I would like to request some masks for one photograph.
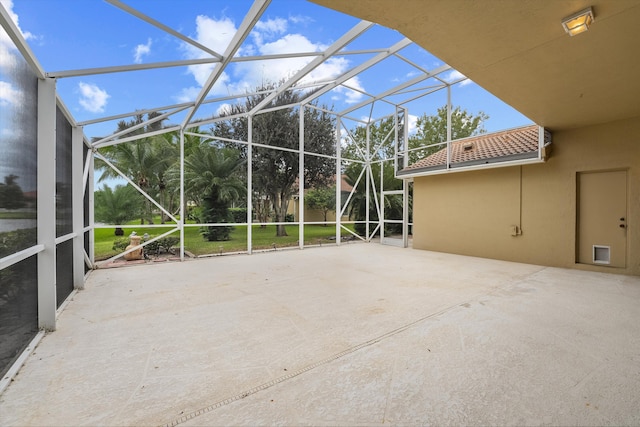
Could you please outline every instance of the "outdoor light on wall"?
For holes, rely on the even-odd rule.
[[[566,32],[571,36],[579,34],[588,30],[590,25],[594,20],[593,10],[590,6],[589,8],[585,9],[566,17],[562,21],[562,25]]]

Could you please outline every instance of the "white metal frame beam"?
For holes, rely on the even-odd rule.
[[[392,46],[386,51],[382,52],[374,57],[343,74],[337,77],[333,83],[327,85],[323,88],[313,93],[302,101],[304,105],[332,90],[364,71],[379,63],[412,43],[407,37]]]
[[[73,223],[73,231],[75,235],[73,243],[73,280],[75,289],[84,289],[84,283],[84,199],[84,177],[83,168],[84,138],[83,129],[77,126],[72,128],[72,160],[71,164],[72,172],[72,201]]]
[[[353,119],[346,115],[366,106],[371,106],[370,119],[376,102],[384,102],[396,106],[396,118],[400,106],[434,91],[447,88],[450,93],[452,85],[467,78],[447,81],[441,74],[452,69],[446,64],[429,72],[399,52],[413,42],[405,38],[388,48],[376,49],[344,50],[347,46],[375,24],[363,20],[345,33],[334,43],[322,52],[304,52],[257,56],[235,56],[253,28],[270,4],[270,0],[255,0],[226,50],[221,54],[118,0],[104,0],[108,3],[208,54],[208,58],[72,70],[44,73],[24,39],[4,8],[0,4],[0,22],[6,27],[13,41],[40,78],[51,77],[60,78],[206,64],[215,64],[212,72],[193,102],[184,103],[90,120],[74,125],[79,127],[74,129],[74,153],[81,153],[82,126],[153,112],[162,112],[160,117],[106,137],[89,145],[94,149],[89,152],[84,171],[74,168],[74,183],[81,173],[82,184],[74,194],[75,198],[88,187],[90,200],[93,205],[93,155],[100,156],[95,149],[174,131],[180,131],[181,195],[180,222],[138,187],[138,191],[177,222],[181,237],[181,260],[184,256],[184,137],[186,129],[201,126],[229,118],[221,116],[194,123],[194,116],[202,105],[229,100],[236,100],[263,93],[265,98],[245,115],[250,123],[254,115],[282,108],[300,107],[300,139],[298,149],[284,150],[298,152],[301,169],[299,180],[304,178],[303,170],[305,155],[316,155],[336,160],[336,204],[341,208],[336,210],[336,243],[340,245],[341,217],[346,207],[340,206],[342,161],[362,163],[365,167],[356,184],[367,186],[367,205],[374,204],[379,216],[378,227],[384,222],[383,198],[378,201],[377,178],[372,175],[371,165],[380,161],[372,161],[369,126],[373,121]],[[274,90],[212,98],[206,97],[230,63],[311,57],[307,64]],[[337,87],[342,87],[359,92],[369,98],[340,112],[329,112],[337,117],[335,157],[304,152],[304,110],[309,104]],[[348,81],[368,69],[394,56],[422,73],[418,76],[376,95],[348,85]],[[375,54],[375,56],[332,79],[307,83],[297,86],[303,79],[333,56]],[[341,125],[350,133],[343,123],[343,118],[367,125],[366,140],[367,154],[359,150],[362,159],[343,159],[341,149]],[[189,110],[179,125],[138,135],[123,136],[150,123],[161,120],[184,110]],[[314,89],[294,105],[270,107],[270,103],[285,91]],[[77,241],[76,250],[84,240],[82,233],[88,230],[93,234],[93,206],[89,208],[89,227],[85,227],[80,214],[74,221],[74,231]],[[252,251],[251,235],[252,203],[251,162],[248,162],[248,177],[247,250]],[[304,247],[304,192],[301,184],[298,197],[300,201],[299,224],[300,248]],[[437,79],[443,85],[435,88],[416,89],[415,85],[431,78]],[[248,139],[245,143],[250,157],[253,148],[265,145],[253,142],[250,125]],[[41,255],[47,252],[46,238],[37,250]],[[405,93],[410,95],[400,102],[392,102],[389,97],[394,96],[396,100]],[[369,211],[367,207],[367,224],[366,241],[371,238],[369,230]],[[76,203],[73,213],[84,212],[84,208]],[[406,125],[404,131],[404,145],[408,145]],[[118,168],[103,159],[118,172]],[[93,249],[88,260],[93,261]],[[399,136],[396,122],[396,141]],[[406,197],[407,186],[402,189]],[[265,146],[273,149],[283,149],[278,147]],[[379,190],[381,196],[384,190],[381,186]],[[42,206],[50,205],[49,199]],[[450,95],[448,107],[450,117]],[[52,171],[44,169],[46,175]]]
[[[203,51],[211,55],[219,60],[222,60],[222,56],[218,53],[196,41],[186,36],[142,13],[118,0],[104,0],[108,3],[156,27]]]
[[[222,62],[220,58],[217,57],[213,58],[203,58],[182,60],[168,61],[149,63],[123,65],[70,70],[63,70],[47,72],[45,76],[59,79],[95,75],[154,69],[210,64]],[[244,56],[231,58],[230,63],[273,60],[290,58],[313,57],[321,56],[322,52],[314,52],[287,53],[255,56]],[[339,55],[354,55],[384,52],[386,49],[371,49],[367,50],[342,51]]]
[[[183,121],[181,127],[184,128],[188,125],[195,113],[198,109],[213,86],[224,71],[229,63],[253,28],[255,24],[270,4],[270,0],[256,0],[252,5],[229,45],[224,53],[222,60],[214,69],[195,100],[194,105]]]
[[[339,112],[338,114],[343,116],[374,102],[385,98],[422,81],[426,80],[439,74],[446,71],[451,70],[450,66],[445,64],[429,73],[419,75],[401,84],[387,90],[367,100],[363,100],[363,101]]]
[[[375,24],[364,20],[358,23],[323,52],[322,56],[316,58],[310,62],[293,76],[281,85],[271,94],[266,97],[249,112],[249,115],[253,115],[267,105],[277,98],[280,94],[294,85],[304,77],[354,40],[363,33]]]
[[[0,26],[6,28],[6,32],[30,67],[39,79],[45,78],[45,74],[44,70],[36,58],[19,29],[2,4],[0,2]]]
[[[38,129],[37,133],[38,151],[37,186],[38,190],[37,201],[37,234],[38,244],[44,246],[43,250],[38,253],[38,326],[42,329],[53,331],[56,327],[56,310],[57,306],[56,295],[56,183],[56,82],[52,79],[39,79],[38,84]]]

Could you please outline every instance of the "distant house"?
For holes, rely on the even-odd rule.
[[[304,208],[304,222],[324,222],[324,217],[322,210],[311,209],[306,206]],[[299,221],[299,198],[297,194],[292,197],[289,204],[287,214],[293,215],[295,221]],[[344,174],[341,180],[341,206],[345,203],[349,195],[354,188],[346,182]],[[335,211],[329,211],[327,214],[327,222],[336,222],[336,215]],[[341,220],[346,221],[349,219],[347,215],[343,215]],[[335,182],[335,176],[332,181]],[[307,189],[305,193],[309,190]]]

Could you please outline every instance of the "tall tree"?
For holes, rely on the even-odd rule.
[[[152,137],[142,137],[136,141],[117,144],[102,148],[100,152],[130,179],[144,191],[152,197],[160,198],[160,204],[164,206],[167,189],[166,180],[166,170],[177,160],[176,149],[171,146],[177,144],[174,138],[161,136]],[[161,120],[133,130],[123,136],[140,135],[162,128]],[[136,115],[131,121],[119,121],[116,132],[128,129],[145,122],[143,115]],[[108,178],[119,178],[118,174],[112,169],[97,161],[97,167],[103,171],[98,181],[103,181]],[[141,211],[141,225],[146,220],[149,224],[153,223],[151,203],[147,200],[145,204],[145,209]],[[150,120],[162,113],[149,113],[146,120]],[[161,221],[164,222],[164,214]]]
[[[342,151],[342,158],[349,159],[364,160],[369,157],[371,161],[392,159],[395,153],[395,121],[393,117],[389,117],[372,123],[366,126],[359,126],[352,130],[351,135],[353,138],[349,137],[345,146]],[[367,147],[367,127],[369,134],[369,143]],[[403,132],[402,124],[398,132]]]
[[[160,202],[164,206],[169,206],[173,210],[179,208],[180,170],[180,141],[178,132],[169,132],[159,136],[164,140],[164,148],[158,151],[164,153],[160,156],[166,162],[162,165],[167,167],[167,169],[162,168],[161,183],[164,187],[166,193],[168,194],[164,203]],[[201,148],[210,146],[210,139],[206,137],[209,132],[203,132],[197,127],[189,129],[190,133],[184,135],[184,153],[185,159]],[[187,193],[184,202],[184,213],[189,211],[188,207],[190,202],[196,202],[199,206],[202,202],[201,193]],[[201,134],[204,136],[198,136],[194,134]]]
[[[22,208],[26,205],[24,194],[20,186],[16,182],[19,176],[11,174],[4,177],[4,183],[0,183],[0,208],[3,208],[11,210]]]
[[[436,115],[430,115],[424,114],[417,119],[416,125],[417,133],[409,138],[409,148],[417,148],[425,145],[427,149],[415,151],[410,155],[410,163],[413,163],[419,159],[427,156],[442,149],[444,146],[439,144],[447,141],[447,105],[438,108]],[[484,122],[489,119],[488,115],[481,111],[476,116],[458,106],[451,109],[451,140],[454,140],[485,133]]]
[[[327,226],[327,215],[329,211],[336,211],[336,186],[331,187],[323,187],[311,189],[304,195],[305,204],[311,209],[320,210],[323,214],[324,222],[325,222],[324,226]]]
[[[270,200],[277,222],[284,223],[289,202],[292,196],[297,190],[299,171],[299,153],[286,150],[299,150],[299,109],[293,106],[302,99],[302,95],[296,91],[290,90],[281,93],[264,108],[270,108],[282,106],[290,106],[254,116],[252,130],[253,142],[261,145],[254,146],[251,160],[253,175],[253,187],[256,198],[264,200],[265,196]],[[304,110],[304,147],[305,151],[332,156],[335,152],[335,120],[330,113],[307,106]],[[335,165],[320,156],[305,156],[303,185],[307,188],[327,184],[335,172]],[[244,141],[248,141],[248,121],[246,117],[237,117],[214,124],[213,133],[218,136]],[[232,106],[226,114],[229,116],[250,111],[266,98],[269,91],[276,89],[276,84],[266,84],[256,89],[257,95],[248,97],[244,103]],[[284,224],[276,226],[276,236],[287,236]],[[246,146],[240,145],[246,157]]]

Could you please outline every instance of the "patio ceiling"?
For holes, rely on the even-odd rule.
[[[487,0],[472,2],[465,0],[405,0],[400,7],[391,7],[387,0],[365,0],[346,2],[342,0],[310,0],[316,3],[396,29],[540,125],[553,130],[568,129],[640,116],[640,78],[640,57],[637,53],[640,36],[640,2],[636,0],[521,0],[517,1]],[[561,19],[590,6],[594,9],[595,20],[590,31],[570,38],[561,27]]]

